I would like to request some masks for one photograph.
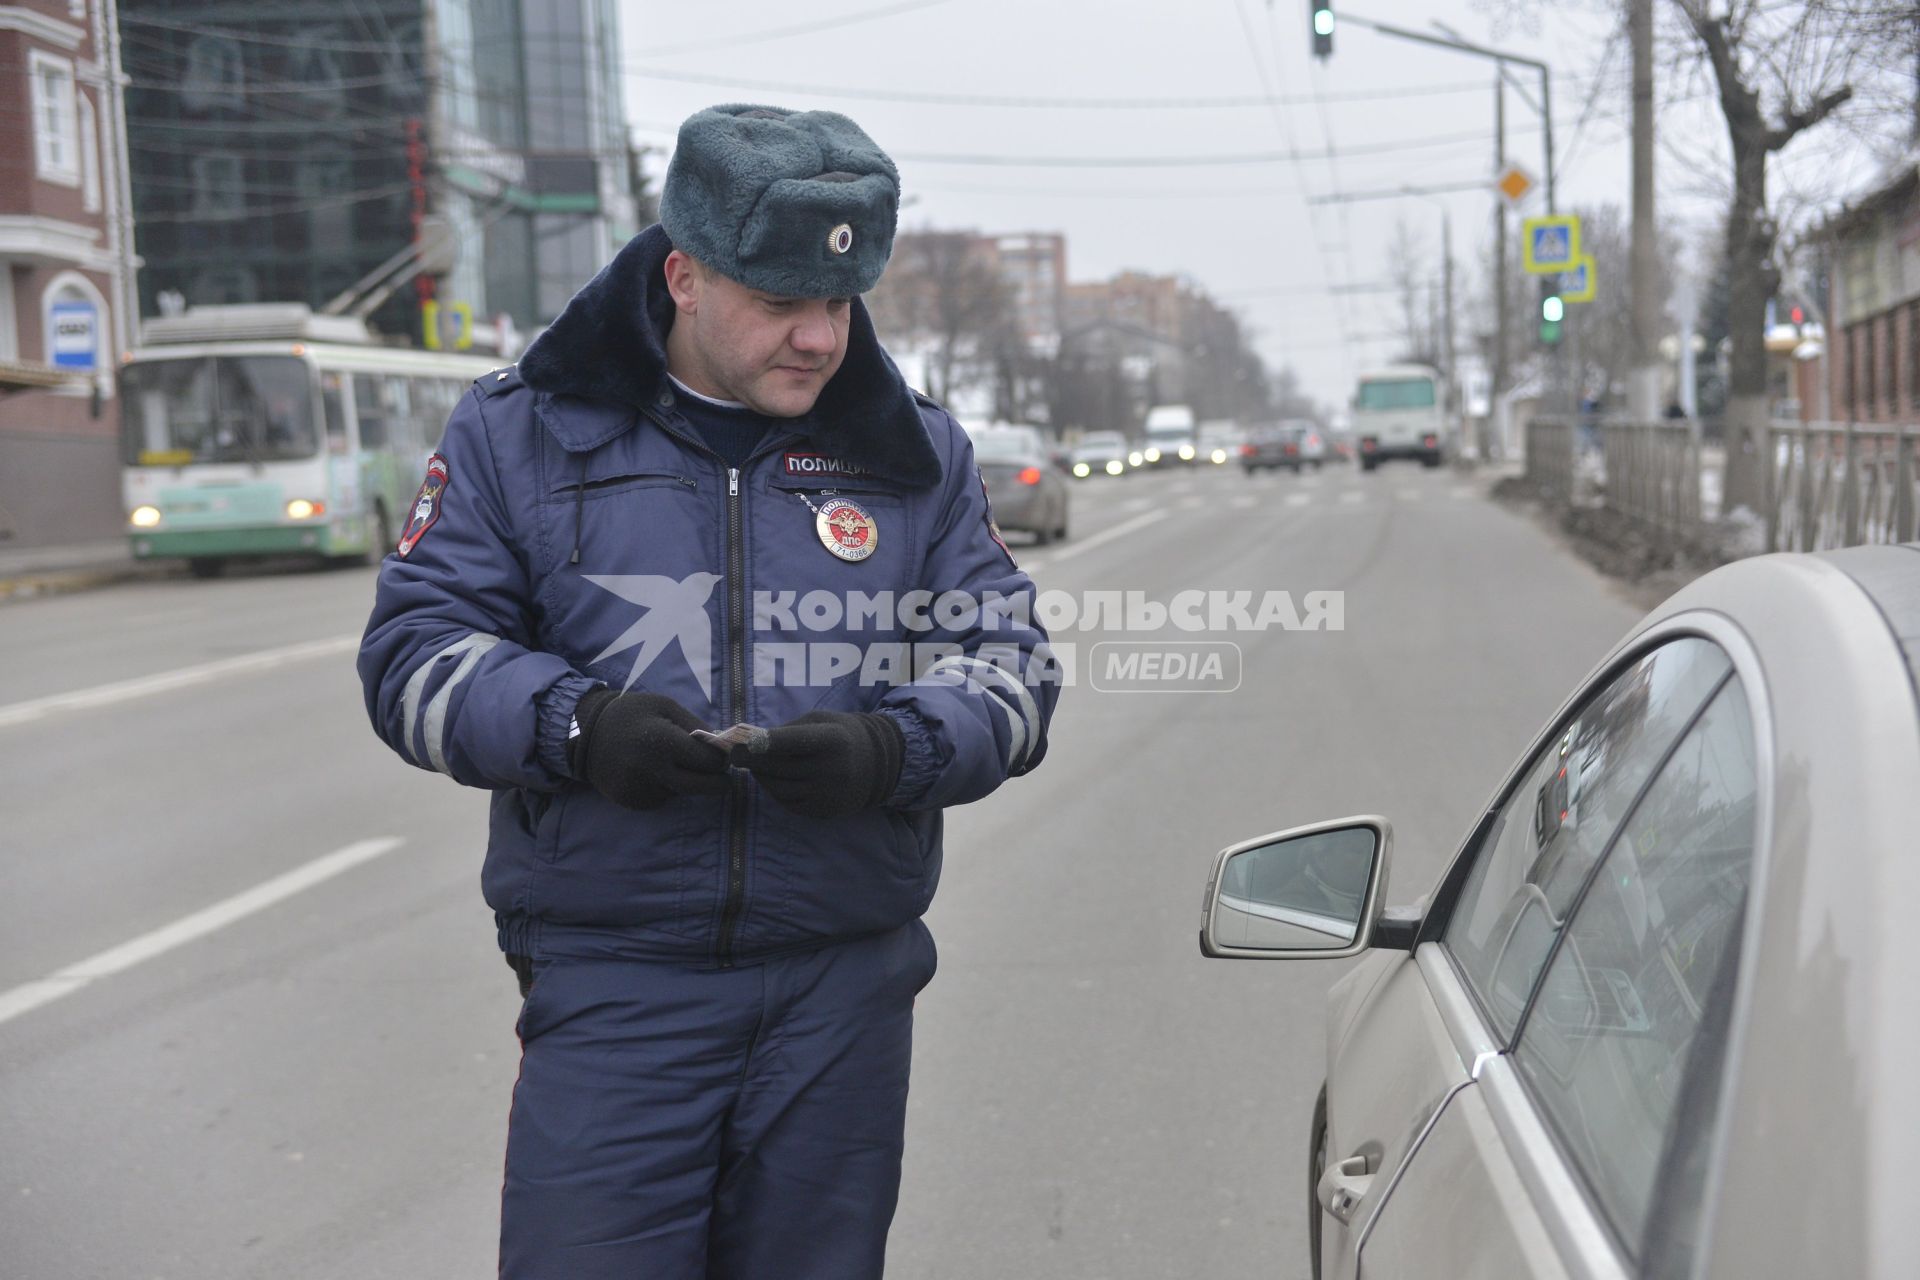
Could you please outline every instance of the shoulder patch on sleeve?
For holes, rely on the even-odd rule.
[[[985,511],[985,523],[990,536],[1006,556],[1011,566],[1017,571],[1019,566],[993,516],[990,497],[984,477],[976,465],[976,475],[980,483]]]
[[[406,558],[439,516],[449,480],[448,460],[436,453],[429,458],[426,475],[412,505],[408,524],[396,547],[397,555]]]

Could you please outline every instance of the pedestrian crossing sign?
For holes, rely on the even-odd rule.
[[[1593,257],[1589,254],[1581,254],[1573,269],[1563,273],[1561,281],[1562,287],[1559,295],[1565,304],[1592,302],[1596,296],[1597,274]]]
[[[1523,266],[1526,273],[1544,275],[1572,271],[1576,267],[1581,253],[1579,218],[1573,215],[1558,215],[1523,219],[1522,230]]]

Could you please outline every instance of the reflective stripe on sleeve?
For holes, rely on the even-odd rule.
[[[970,655],[960,655],[942,659],[931,666],[922,678],[932,677],[949,670],[960,671],[969,686],[991,696],[991,701],[1007,715],[1011,736],[1007,764],[1010,769],[1025,761],[1038,741],[1040,726],[1038,709],[1032,695],[1016,674],[998,665]]]
[[[444,755],[444,722],[453,689],[468,676],[481,658],[501,641],[497,635],[474,633],[450,645],[419,666],[409,679],[403,693],[403,738],[407,752],[417,763],[428,763],[439,772],[448,773]],[[426,709],[424,725],[420,723],[420,702],[431,674],[442,661],[457,656],[462,658],[453,672],[437,691]],[[422,728],[427,759],[423,762],[414,745],[416,726]]]

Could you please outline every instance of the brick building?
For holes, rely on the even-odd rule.
[[[1920,419],[1920,162],[1909,158],[1887,182],[1834,217],[1825,228],[1834,248],[1829,313],[1832,339],[1828,363],[1832,416],[1862,423]]]
[[[118,473],[118,416],[112,372],[133,338],[137,308],[131,303],[134,269],[114,0],[31,0],[0,6],[0,117],[11,126],[0,132],[0,548],[111,539],[123,532]]]

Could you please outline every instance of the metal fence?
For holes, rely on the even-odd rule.
[[[1916,539],[1916,444],[1920,444],[1920,424],[1779,424],[1770,429],[1771,461],[1768,478],[1767,547],[1771,550],[1802,551],[1863,544],[1907,542]]]
[[[1869,543],[1898,543],[1920,538],[1920,424],[1808,424],[1782,422],[1769,426],[1769,465],[1765,470],[1766,492],[1756,513],[1765,523],[1764,549],[1771,551],[1811,551]],[[1703,515],[1703,488],[1719,493],[1724,478],[1704,463],[1699,440],[1685,423],[1572,422],[1564,419],[1534,419],[1527,424],[1526,478],[1550,498],[1565,504],[1599,505],[1641,521],[1677,540],[1688,539],[1714,523]]]

